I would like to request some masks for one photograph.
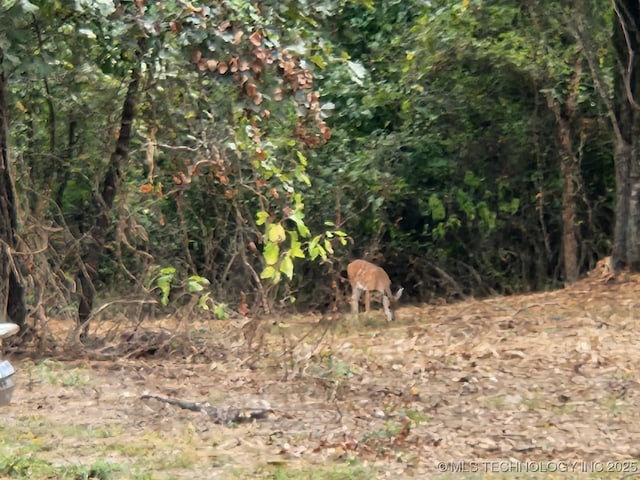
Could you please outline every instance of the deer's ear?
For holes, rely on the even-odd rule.
[[[394,297],[394,298],[397,302],[402,295],[404,290],[405,289],[401,287],[396,293]]]

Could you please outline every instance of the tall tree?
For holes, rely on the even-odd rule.
[[[615,116],[617,127],[614,146],[614,153],[616,177],[616,202],[613,250],[612,255],[615,266],[626,265],[634,271],[640,271],[640,167],[638,163],[640,159],[640,101],[638,97],[640,93],[640,2],[636,0],[614,0],[613,44],[616,56],[616,68],[614,72]]]
[[[17,199],[11,171],[9,152],[8,112],[7,101],[6,75],[4,69],[4,50],[0,48],[0,239],[2,243],[0,247],[0,267],[3,279],[8,279],[8,283],[3,281],[0,294],[0,319],[5,320],[10,320],[23,327],[25,322],[26,313],[23,288],[19,267],[21,259],[13,253],[18,249],[17,231]]]

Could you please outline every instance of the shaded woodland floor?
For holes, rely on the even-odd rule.
[[[171,326],[171,321],[147,325],[124,345],[102,346],[104,361],[87,358],[12,359],[18,385],[11,406],[4,408],[0,436],[0,473],[18,478],[28,469],[30,478],[105,478],[370,478],[453,477],[458,470],[467,470],[469,478],[484,478],[520,468],[540,470],[553,479],[560,468],[576,475],[595,470],[594,477],[619,478],[640,470],[640,277],[626,277],[607,283],[587,279],[567,289],[538,294],[467,301],[445,306],[406,306],[400,309],[398,322],[387,324],[380,310],[365,318],[297,316],[285,318],[283,324],[212,321]],[[200,411],[189,410],[146,395],[197,403]],[[142,339],[163,338],[159,348],[140,348]],[[247,331],[253,344],[247,348]]]

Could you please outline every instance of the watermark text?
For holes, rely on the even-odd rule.
[[[640,472],[640,463],[632,460],[602,461],[534,461],[517,462],[508,460],[480,461],[461,460],[452,462],[438,462],[436,466],[438,472],[445,473],[558,473],[626,473],[632,474]]]

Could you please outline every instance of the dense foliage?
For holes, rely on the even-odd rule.
[[[584,271],[610,250],[615,179],[607,103],[613,85],[612,6],[607,0],[580,1],[580,6],[514,0],[474,1],[368,0],[276,1],[216,0],[197,2],[3,0],[0,57],[7,82],[9,145],[19,203],[20,262],[30,308],[40,317],[77,313],[78,285],[103,297],[152,298],[175,307],[190,302],[224,317],[232,310],[244,313],[270,310],[278,302],[322,309],[337,302],[345,289],[342,274],[348,260],[360,255],[384,264],[393,279],[405,286],[411,301],[514,292],[554,287]]]

